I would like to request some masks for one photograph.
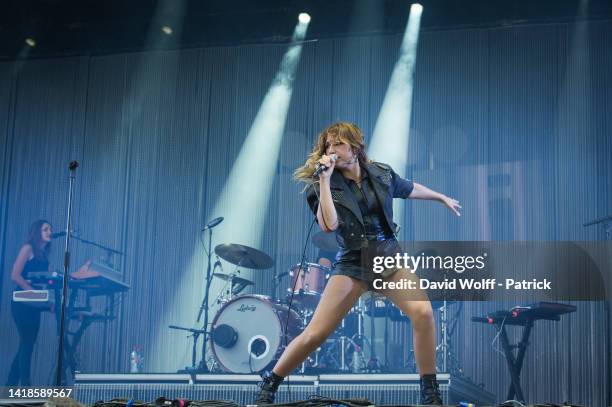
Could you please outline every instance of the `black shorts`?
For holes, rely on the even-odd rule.
[[[371,263],[371,258],[374,254],[388,256],[393,256],[397,253],[401,253],[402,249],[395,238],[391,238],[383,241],[368,241],[369,248],[353,250],[346,250],[340,249],[333,264],[333,269],[331,275],[344,275],[365,282],[369,291],[374,291],[373,284],[374,280],[383,278],[385,279],[397,272],[399,268],[387,269],[383,274],[374,273]]]

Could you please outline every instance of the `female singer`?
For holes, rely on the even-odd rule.
[[[370,244],[379,246],[387,254],[399,253],[401,249],[395,237],[396,226],[393,222],[392,205],[393,198],[433,200],[441,203],[458,216],[460,206],[458,201],[411,181],[401,178],[388,165],[371,161],[367,158],[362,132],[355,124],[340,122],[331,125],[320,134],[314,147],[304,165],[295,171],[295,179],[306,183],[307,201],[317,220],[320,227],[324,232],[335,233],[340,249],[336,257],[333,274],[326,286],[312,319],[304,331],[289,344],[271,372],[265,373],[256,404],[272,404],[281,381],[292,371],[331,334],[360,296],[369,289],[382,293],[412,320],[416,363],[421,377],[421,404],[438,405],[442,402],[436,377],[435,356],[435,326],[432,308],[425,292],[411,292],[409,298],[400,290],[391,289],[375,290],[372,282],[382,276],[362,264],[362,249]],[[390,282],[417,278],[406,268],[396,268],[382,274],[383,281]],[[324,166],[317,179],[314,175],[317,164]]]

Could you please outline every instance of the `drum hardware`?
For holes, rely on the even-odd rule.
[[[289,272],[291,282],[287,292],[293,293],[295,301],[305,308],[316,308],[322,294],[330,273],[329,268],[316,263],[306,263],[302,264],[297,264],[292,267]]]
[[[245,278],[239,277],[236,275],[240,273],[239,269],[234,272],[229,274],[223,274],[217,273],[213,274],[213,276],[229,283],[229,288],[226,292],[224,287],[221,291],[222,295],[217,299],[217,302],[221,301],[223,302],[228,301],[232,299],[245,289],[246,287],[254,285],[252,281]]]
[[[357,306],[352,309],[342,321],[340,327],[335,330],[334,336],[329,338],[314,354],[314,362],[308,361],[311,365],[302,364],[300,372],[304,374],[307,368],[324,369],[328,371],[351,372],[355,373],[365,371],[370,368],[373,370],[379,365],[374,355],[371,343],[365,335],[364,329],[365,305],[364,299],[360,298]],[[357,332],[351,335],[349,324],[350,320],[354,316],[357,322]],[[372,357],[366,362],[365,353],[366,347],[368,348]],[[303,317],[305,322],[307,318]]]
[[[353,356],[351,362],[351,369],[353,373],[363,372],[367,365],[365,362],[365,347],[368,346],[370,351],[370,355],[373,356],[374,352],[372,344],[369,339],[365,335],[364,324],[365,320],[366,310],[365,302],[362,295],[358,300],[358,305],[354,309],[357,316],[357,333],[349,338],[349,343],[348,347],[353,346]]]
[[[301,317],[302,327],[306,327],[310,319],[315,311],[307,309],[303,309],[298,311],[298,315]],[[312,362],[312,357],[311,359],[309,355],[302,363],[300,367],[300,373],[305,374],[307,368],[309,363],[313,367],[318,362]],[[318,360],[318,353],[321,349],[320,347],[315,351],[316,357],[315,355],[315,360]]]
[[[439,370],[441,372],[449,372],[448,367],[448,363],[450,356],[452,346],[451,343],[450,338],[454,332],[454,326],[452,332],[449,332],[448,327],[448,305],[445,299],[441,308],[439,308],[440,312],[441,329],[441,340],[440,344],[436,348],[436,354],[441,357],[441,362]],[[462,373],[462,369],[458,366],[455,366],[457,373]]]
[[[440,320],[441,342],[436,347],[436,363],[440,372],[455,374],[459,376],[463,376],[463,371],[460,363],[454,352],[452,345],[452,337],[455,331],[459,315],[463,307],[463,302],[458,306],[453,319],[453,324],[450,330],[449,329],[448,307],[457,301],[453,300],[447,300],[447,297],[450,293],[446,291],[442,293],[442,301],[432,301],[431,305],[433,310],[439,309],[440,313]],[[443,277],[448,279],[448,274],[445,270]]]
[[[239,267],[258,269],[265,269],[273,266],[273,260],[266,254],[258,250],[246,246],[235,244],[220,244],[215,247],[214,253],[221,258]],[[213,228],[219,224],[223,219],[217,218],[207,224],[203,231],[208,230],[207,268],[206,272],[205,283],[204,297],[198,313],[197,322],[200,321],[202,314],[204,314],[204,338],[202,346],[202,358],[197,368],[192,371],[199,373],[206,373],[210,372],[206,360],[206,348],[208,341],[207,335],[210,333],[205,331],[208,326],[210,288],[215,267],[222,265],[218,259],[213,268],[212,263],[212,234]],[[229,299],[218,297],[215,302],[228,304],[232,301],[232,297],[240,292],[247,286],[252,284],[251,280],[243,279],[237,281],[245,286],[241,288],[234,288],[234,279],[240,279],[240,277],[235,277],[235,273],[227,278],[230,282],[230,290],[228,294]]]
[[[341,333],[346,332],[344,319],[341,324],[325,342],[310,355],[306,359],[300,367],[299,371],[301,374],[320,373],[333,373],[350,370],[346,362],[345,352],[349,349],[352,339],[348,336]]]
[[[168,328],[178,330],[182,330],[187,331],[192,333],[189,336],[193,337],[192,356],[192,367],[184,367],[186,368],[177,372],[178,373],[187,373],[192,372],[197,370],[196,363],[196,352],[198,339],[201,334],[206,334],[206,331],[202,329],[187,328],[174,325],[169,325]]]
[[[370,317],[370,347],[371,351],[370,353],[370,357],[365,368],[366,371],[371,373],[374,372],[380,372],[381,368],[378,357],[377,357],[374,345],[374,341],[376,336],[375,326],[375,322],[374,318]],[[371,301],[369,308],[371,313],[373,313],[372,308],[375,302]],[[387,346],[386,342],[384,346]]]
[[[281,286],[280,281],[284,277],[289,275],[289,272],[282,272],[279,274],[277,274],[276,269],[273,271],[272,282],[273,282],[272,289],[272,299],[275,301],[284,301],[284,299],[279,299],[284,296],[278,294],[279,285],[280,286]]]

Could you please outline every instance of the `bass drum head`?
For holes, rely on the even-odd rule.
[[[279,312],[281,308],[286,308],[271,302],[268,297],[253,295],[246,295],[234,299],[223,306],[217,314],[212,324],[211,347],[215,358],[219,364],[225,371],[235,373],[254,373],[263,370],[280,356],[279,351],[284,344],[283,329],[287,312]],[[288,342],[293,338],[289,337]],[[282,322],[279,317],[283,318]]]

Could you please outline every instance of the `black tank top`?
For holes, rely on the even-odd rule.
[[[33,272],[48,272],[49,268],[49,261],[45,258],[40,258],[34,257],[27,261],[24,266],[22,273],[22,277],[27,280],[29,278],[29,274]]]

